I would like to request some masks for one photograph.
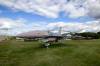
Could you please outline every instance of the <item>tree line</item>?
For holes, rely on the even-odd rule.
[[[88,37],[86,38],[91,37],[93,39],[100,39],[100,32],[95,32],[97,33],[93,32],[85,32],[81,33],[75,33],[74,35],[82,36],[83,37]]]

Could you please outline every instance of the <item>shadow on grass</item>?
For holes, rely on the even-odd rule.
[[[62,47],[66,47],[67,45],[63,43],[52,43],[54,44],[50,44],[48,47],[49,48],[53,48]],[[41,44],[39,48],[46,48],[46,46],[43,44]]]

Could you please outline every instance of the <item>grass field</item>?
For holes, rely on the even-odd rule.
[[[11,41],[7,41],[0,43],[0,66],[100,66],[100,40],[75,40],[63,41],[63,44],[56,45],[56,44],[52,46],[48,47],[50,48],[45,48],[41,47],[41,43],[40,43],[36,41],[32,42],[28,42],[18,41],[13,40]]]

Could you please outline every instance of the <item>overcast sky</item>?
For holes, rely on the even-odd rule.
[[[69,31],[72,32],[92,32],[90,31],[95,32],[100,31],[100,0],[0,0],[0,31],[2,31],[8,29],[10,30],[6,31],[14,35],[19,33],[34,30],[51,30],[56,29],[53,31],[55,31],[59,28],[57,27],[61,27],[63,28],[63,32]]]

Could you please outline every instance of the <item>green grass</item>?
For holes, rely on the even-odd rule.
[[[45,48],[41,47],[41,43],[37,42],[38,41],[30,42],[26,42],[11,40],[13,41],[7,41],[0,43],[0,66],[100,66],[100,40],[75,40],[63,41],[63,44],[60,45],[60,44],[57,45],[55,44],[49,47],[50,48]]]

